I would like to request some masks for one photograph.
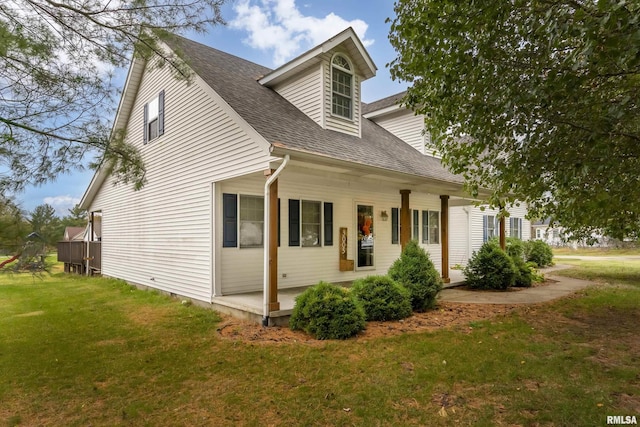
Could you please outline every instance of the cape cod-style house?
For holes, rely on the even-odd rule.
[[[147,184],[137,192],[128,185],[114,183],[106,170],[98,170],[81,200],[81,207],[89,211],[91,223],[100,222],[101,274],[210,304],[223,311],[238,309],[268,324],[289,313],[291,307],[281,304],[281,296],[288,290],[324,281],[344,282],[372,274],[385,274],[407,241],[416,238],[429,253],[446,282],[449,277],[449,237],[459,224],[450,223],[449,207],[466,206],[472,202],[464,192],[462,178],[445,170],[437,157],[425,150],[422,118],[384,103],[364,104],[361,100],[361,82],[374,76],[377,68],[354,31],[350,28],[274,70],[177,36],[167,47],[180,55],[194,73],[190,81],[175,79],[169,67],[155,67],[136,57],[132,62],[113,128],[126,131],[126,140],[139,149],[145,162]],[[237,295],[255,295],[259,300],[255,305],[240,303]]]

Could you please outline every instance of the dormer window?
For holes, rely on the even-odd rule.
[[[351,120],[353,116],[353,73],[352,68],[348,60],[343,55],[336,55],[332,60],[332,114]]]

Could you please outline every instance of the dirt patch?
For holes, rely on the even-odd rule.
[[[42,315],[44,314],[44,311],[35,311],[31,312],[15,315],[15,317],[30,317]]]
[[[458,326],[464,326],[471,330],[470,323],[508,314],[521,307],[517,305],[479,304],[468,304],[444,302],[440,302],[436,309],[423,313],[415,313],[411,317],[399,321],[381,322],[367,322],[366,330],[356,336],[355,340],[364,340],[387,336],[392,336],[406,333],[432,331],[444,328]],[[230,340],[265,344],[284,343],[294,343],[321,344],[322,342],[300,331],[293,331],[286,327],[264,327],[258,324],[238,319],[225,315],[217,331],[222,338]]]

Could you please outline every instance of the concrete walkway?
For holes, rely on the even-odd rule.
[[[438,300],[442,301],[464,303],[493,304],[531,304],[550,301],[570,294],[595,284],[594,282],[566,277],[553,275],[552,272],[571,267],[566,265],[559,265],[542,270],[546,278],[555,281],[549,285],[518,290],[504,291],[470,291],[457,288],[447,288],[441,291],[439,295]]]

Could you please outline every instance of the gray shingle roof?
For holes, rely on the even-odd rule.
[[[363,103],[363,114],[366,114],[375,111],[390,107],[398,104],[398,101],[406,95],[406,91],[401,92],[373,102],[371,103]]]
[[[271,71],[270,69],[213,48],[176,36],[176,40],[168,43],[182,55],[191,68],[258,132],[270,143],[292,150],[315,154],[362,165],[370,166],[450,183],[463,183],[462,177],[452,174],[442,166],[439,160],[422,154],[372,121],[362,118],[362,138],[324,129],[272,89],[265,87],[258,83],[257,79]]]

